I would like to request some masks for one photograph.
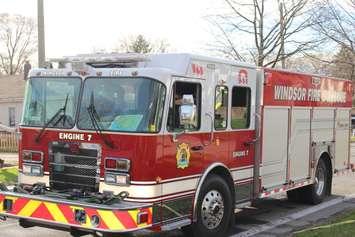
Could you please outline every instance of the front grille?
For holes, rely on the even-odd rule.
[[[51,190],[66,190],[79,189],[92,192],[98,192],[99,188],[100,174],[100,150],[98,146],[94,145],[90,147],[84,147],[76,143],[62,142],[53,142],[50,147],[49,151],[50,183]]]

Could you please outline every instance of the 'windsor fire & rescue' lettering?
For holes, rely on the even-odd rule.
[[[275,85],[274,90],[274,100],[297,101],[308,101],[317,102],[342,103],[346,102],[346,93],[343,91],[339,91],[323,90],[311,88],[295,87],[283,86]]]

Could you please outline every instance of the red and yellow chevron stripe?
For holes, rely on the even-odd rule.
[[[83,228],[115,232],[121,232],[149,227],[152,225],[152,207],[128,210],[113,210],[101,209],[72,205],[61,203],[57,203],[20,197],[4,195],[0,195],[0,214],[25,218],[31,218],[39,220],[72,226],[79,226]],[[82,223],[77,222],[75,219],[75,210],[83,210],[86,214],[86,221]],[[138,224],[138,212],[148,212],[148,220],[146,223]],[[4,210],[4,206],[3,203],[6,198],[13,201],[12,209],[8,211]],[[98,226],[93,226],[90,220],[95,214],[100,220]]]

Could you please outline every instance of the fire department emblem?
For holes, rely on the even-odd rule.
[[[190,154],[190,152],[188,144],[184,143],[181,143],[177,148],[176,161],[177,159],[177,168],[185,169],[186,168],[189,166]]]

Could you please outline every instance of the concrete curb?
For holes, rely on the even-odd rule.
[[[296,220],[319,211],[324,209],[352,199],[355,198],[355,194],[350,194],[352,195],[347,195],[343,197],[339,197],[331,200],[312,207],[297,212],[278,219],[277,220],[273,220],[269,223],[265,224],[255,227],[249,229],[249,230],[230,236],[233,237],[249,237],[269,230],[292,221]]]

